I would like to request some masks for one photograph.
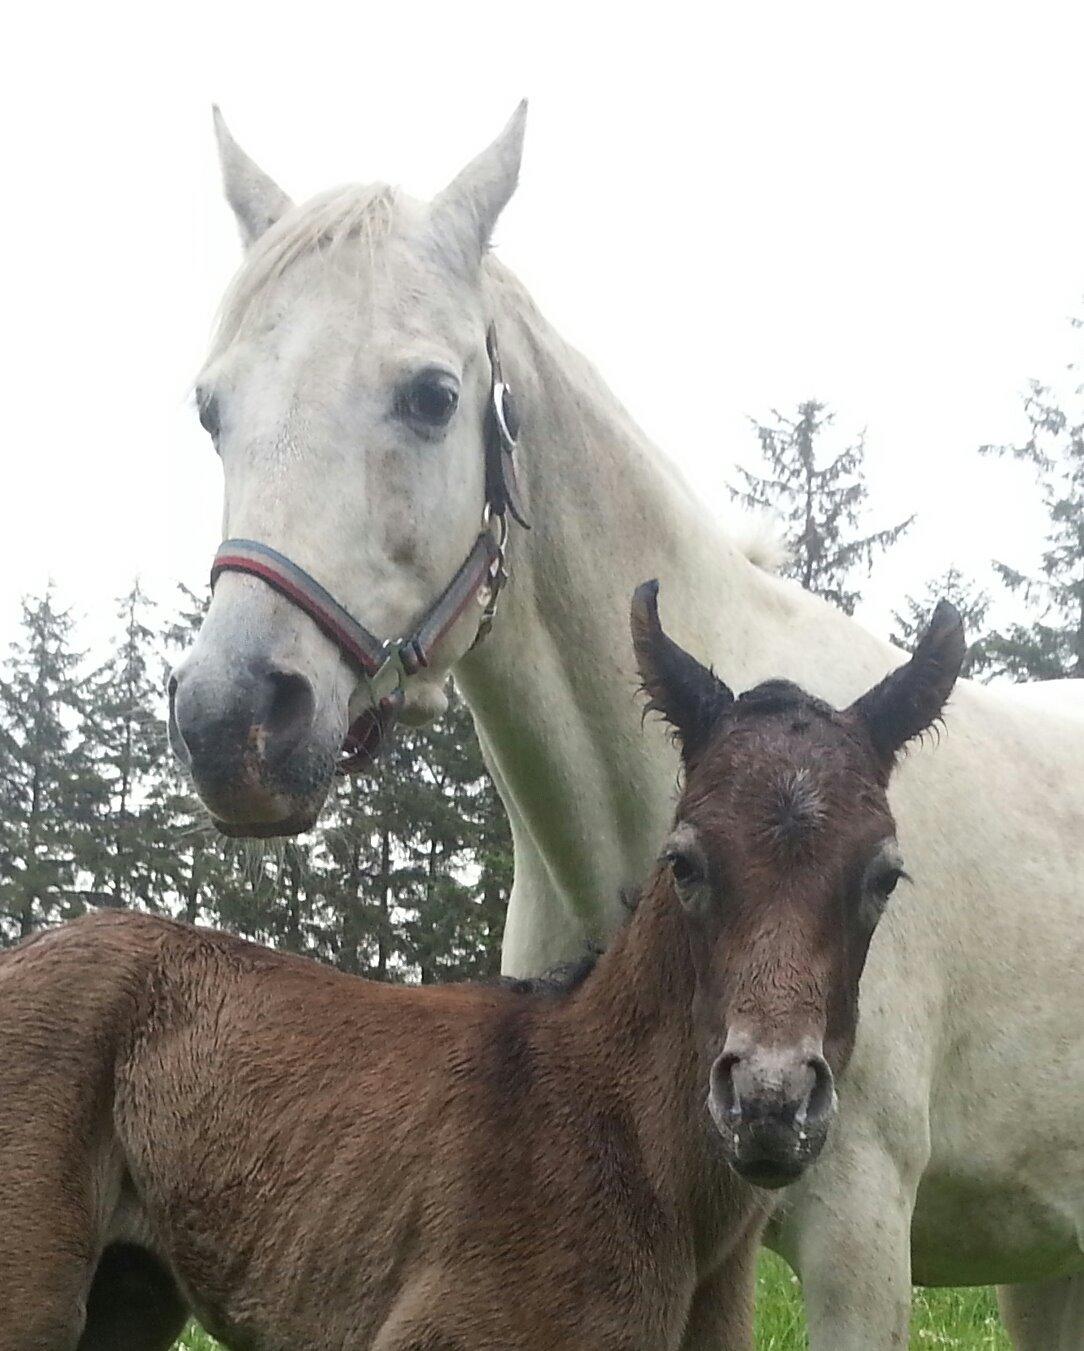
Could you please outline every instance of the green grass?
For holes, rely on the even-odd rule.
[[[1010,1351],[1010,1344],[999,1323],[993,1291],[988,1289],[948,1289],[944,1290],[915,1290],[911,1338],[912,1351],[934,1351],[938,1348],[956,1348],[960,1351]],[[789,1268],[773,1255],[764,1254],[758,1278],[756,1351],[806,1351],[807,1346],[799,1287]],[[218,1351],[217,1345],[194,1325],[177,1346],[185,1351]]]

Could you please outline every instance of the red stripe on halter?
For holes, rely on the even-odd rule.
[[[304,590],[270,564],[241,555],[219,554],[215,561],[215,576],[224,571],[235,571],[257,576],[307,614],[328,637],[369,675],[375,674],[381,664],[360,647],[349,632],[345,629]]]

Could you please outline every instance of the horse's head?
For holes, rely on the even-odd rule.
[[[696,977],[694,1021],[707,1079],[707,1104],[733,1168],[755,1184],[778,1187],[795,1179],[820,1151],[836,1106],[834,1081],[847,1065],[856,1034],[859,981],[874,930],[897,883],[905,875],[886,791],[897,752],[938,719],[959,672],[965,646],[956,610],[942,601],[912,659],[846,709],[839,712],[787,682],[770,681],[738,697],[665,634],[658,619],[656,583],[638,589],[631,609],[634,645],[649,706],[669,720],[683,751],[684,783],[675,824],[661,856],[685,921]]]
[[[214,596],[196,643],[170,680],[171,739],[219,826],[233,834],[290,834],[311,825],[323,802],[349,728],[359,757],[376,738],[389,711],[419,723],[443,709],[445,674],[476,638],[493,577],[502,522],[482,513],[494,503],[494,399],[501,394],[488,344],[481,264],[496,220],[516,185],[524,123],[522,106],[500,137],[428,205],[383,186],[340,189],[297,208],[217,124],[226,191],[247,248],[246,260],[225,301],[218,336],[196,386],[200,416],[221,458],[225,475],[224,533],[232,546],[221,555]],[[384,660],[383,641],[392,660],[377,682],[370,678]],[[419,633],[423,640],[401,653],[397,641]],[[342,635],[352,616],[365,628]]]

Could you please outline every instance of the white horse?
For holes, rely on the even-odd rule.
[[[512,824],[517,861],[504,950],[507,971],[537,972],[615,926],[621,888],[643,875],[669,824],[678,761],[659,728],[642,729],[625,621],[629,593],[645,577],[661,577],[666,618],[680,643],[711,654],[726,681],[744,688],[772,675],[790,677],[843,705],[900,660],[898,652],[835,609],[755,566],[705,513],[697,495],[639,431],[590,366],[558,337],[486,245],[519,173],[524,110],[430,205],[382,186],[339,189],[297,208],[218,125],[225,185],[248,249],[198,389],[201,413],[224,461],[226,534],[271,547],[269,572],[240,563],[222,572],[200,637],[172,680],[174,741],[222,829],[241,834],[288,833],[308,826],[319,810],[349,723],[362,744],[394,704],[413,722],[439,713],[449,670],[465,694]],[[1002,1308],[1021,1351],[1081,1351],[1084,1322],[1084,722],[964,683],[936,756],[916,751],[900,771],[892,796],[913,887],[900,887],[874,940],[863,982],[860,1032],[835,1134],[819,1166],[785,1196],[772,1241],[802,1275],[814,1351],[855,1351],[906,1346],[911,1284],[1003,1283]],[[492,322],[523,423],[517,459],[530,532],[511,527],[510,575],[491,634],[472,650],[483,608],[446,610],[425,667],[395,659],[371,682],[319,607],[337,600],[374,635],[401,636],[427,615],[477,543],[493,453],[486,412],[496,381],[484,340]],[[292,564],[303,588],[317,579],[332,597],[288,599]],[[379,717],[366,713],[372,695],[386,697]],[[488,554],[481,599],[493,598]]]

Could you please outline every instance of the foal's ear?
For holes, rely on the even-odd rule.
[[[226,198],[235,213],[245,248],[249,247],[292,206],[291,200],[274,181],[257,166],[234,140],[217,105],[213,105],[213,116]]]
[[[525,99],[519,105],[498,138],[466,166],[450,184],[434,199],[430,209],[430,223],[438,245],[447,251],[453,264],[470,269],[476,268],[488,246],[497,219],[511,197],[517,184],[522,155],[527,106]]]
[[[928,627],[909,662],[898,668],[855,702],[851,709],[865,722],[878,754],[887,768],[891,767],[896,755],[908,741],[924,732],[940,717],[959,674],[966,650],[963,625],[959,614],[951,604],[943,600],[938,603]]]
[[[630,614],[632,639],[643,689],[648,697],[646,710],[660,713],[678,734],[685,760],[693,758],[703,749],[721,712],[733,701],[733,694],[722,681],[674,642],[662,629],[658,613],[658,580],[651,580],[640,585],[633,595]]]

